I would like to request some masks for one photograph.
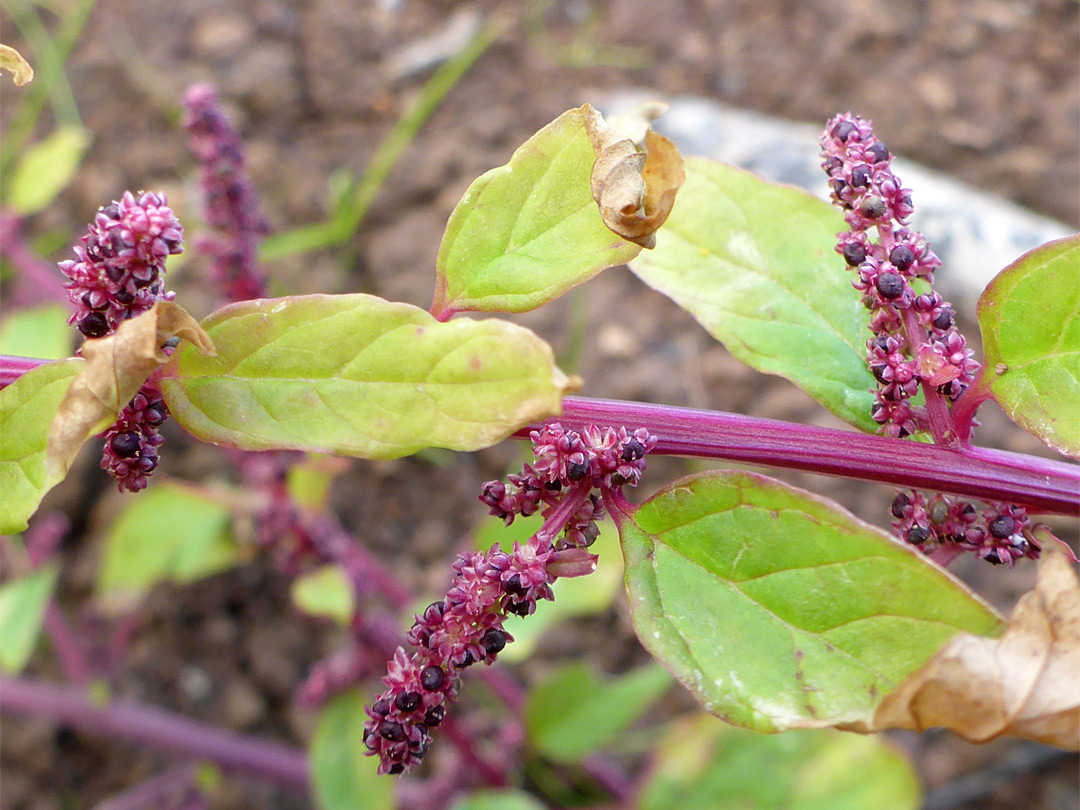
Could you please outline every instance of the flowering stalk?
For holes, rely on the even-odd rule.
[[[270,230],[261,213],[257,191],[246,171],[242,141],[223,111],[214,86],[204,83],[190,87],[183,96],[184,115],[182,125],[188,132],[190,149],[199,163],[199,177],[204,196],[205,214],[208,223],[217,233],[198,237],[196,248],[211,257],[211,278],[218,285],[226,304],[266,296],[266,278],[255,265],[259,239]]]
[[[454,564],[455,580],[443,600],[432,603],[415,621],[407,639],[417,651],[410,656],[400,646],[395,652],[383,681],[386,687],[369,709],[364,738],[370,754],[379,757],[379,773],[403,774],[422,760],[431,742],[430,730],[443,723],[447,703],[456,699],[461,672],[476,662],[492,663],[512,638],[503,625],[507,615],[529,616],[535,611],[538,600],[555,598],[551,586],[558,577],[579,576],[595,571],[596,557],[587,550],[598,535],[597,521],[604,517],[602,497],[627,485],[636,486],[645,467],[644,457],[657,443],[648,431],[587,427],[579,433],[552,423],[531,434],[535,461],[509,477],[509,485],[496,481],[485,483],[481,497],[493,514],[509,525],[516,517],[542,512],[545,524],[526,543],[516,543],[512,552],[502,550],[497,543],[489,551],[462,554]]]
[[[123,321],[148,311],[158,300],[171,300],[175,295],[164,291],[165,260],[167,256],[181,253],[183,230],[162,194],[143,192],[137,197],[126,191],[121,199],[99,210],[80,245],[73,248],[77,259],[61,262],[59,266],[68,280],[64,285],[74,310],[70,320],[87,339],[101,338],[114,332]],[[105,440],[101,467],[116,479],[121,491],[137,492],[145,488],[158,463],[158,448],[164,440],[158,430],[168,416],[168,410],[155,382],[146,382],[122,411],[117,422],[102,435]]]

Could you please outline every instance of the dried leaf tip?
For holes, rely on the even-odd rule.
[[[643,152],[631,139],[621,137],[594,108],[586,105],[585,130],[597,156],[590,177],[592,195],[608,228],[621,237],[651,250],[656,244],[655,232],[662,226],[673,208],[678,190],[685,180],[683,160],[678,150],[670,140],[650,129],[645,132]]]
[[[212,341],[188,312],[174,302],[158,301],[150,310],[121,324],[113,335],[84,342],[81,352],[87,363],[72,382],[50,429],[45,461],[47,473],[60,479],[66,474],[83,443],[92,435],[101,431],[117,420],[119,414],[153,372],[170,358],[162,347],[173,338],[186,339],[211,356],[216,354]]]
[[[0,44],[0,71],[6,71],[11,74],[16,86],[23,86],[29,83],[34,77],[34,71],[26,60],[14,49],[8,46]]]

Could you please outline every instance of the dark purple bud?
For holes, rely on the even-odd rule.
[[[889,366],[884,364],[878,364],[870,366],[870,370],[877,381],[882,384],[887,384],[892,381],[886,377],[886,373],[889,369]]]
[[[105,316],[98,312],[91,312],[78,322],[78,328],[81,333],[88,338],[99,338],[105,336],[110,330],[108,322]]]
[[[477,660],[474,654],[470,650],[466,650],[456,659],[452,659],[451,663],[459,669],[463,669],[468,667],[477,662]]]
[[[845,142],[850,135],[856,131],[856,126],[849,121],[841,121],[832,129],[831,133],[834,138],[841,142]]]
[[[840,169],[843,165],[843,162],[839,157],[831,156],[822,163],[824,169],[828,174],[832,174]]]
[[[506,612],[522,617],[526,617],[530,615],[530,604],[528,600],[524,600],[522,601],[510,602],[506,607]]]
[[[122,268],[111,264],[106,266],[105,271],[108,278],[115,283],[119,283],[127,271]]]
[[[852,169],[851,174],[851,185],[856,188],[864,188],[869,185],[871,177],[871,172],[869,167],[864,164],[859,164]]]
[[[504,592],[512,596],[524,596],[526,591],[522,584],[519,574],[513,574],[501,583]]]
[[[391,765],[387,772],[388,774],[393,775],[401,775],[404,771],[404,765],[399,762]]]
[[[852,267],[856,267],[864,261],[866,257],[866,251],[864,246],[858,242],[848,242],[843,249],[843,256],[847,264]]]
[[[887,160],[890,156],[887,148],[880,142],[876,142],[867,148],[867,152],[872,158],[872,163],[878,163]]]
[[[595,522],[589,524],[582,530],[582,534],[586,547],[591,546],[595,541],[599,535],[599,528]]]
[[[155,456],[145,456],[139,459],[138,465],[142,472],[148,474],[154,471],[158,465],[158,458]]]
[[[559,492],[562,488],[562,483],[558,479],[553,481],[547,482],[544,486],[545,489],[552,492]]]
[[[901,276],[895,273],[886,272],[879,275],[875,282],[875,287],[882,297],[890,300],[898,298],[904,293],[904,282]]]
[[[405,730],[401,724],[392,720],[386,720],[380,723],[379,730],[380,735],[385,739],[391,742],[402,742],[405,738]]]
[[[424,725],[430,728],[436,727],[441,723],[445,716],[445,707],[442,705],[436,705],[428,710],[424,716]]]
[[[488,655],[495,655],[505,648],[507,641],[507,636],[505,632],[496,628],[491,628],[485,632],[480,641],[480,645]]]
[[[152,426],[159,426],[164,423],[166,417],[166,413],[163,409],[153,408],[148,408],[144,413],[144,418],[147,423]]]
[[[379,716],[386,716],[390,710],[390,703],[388,699],[384,698],[378,699],[372,707],[372,712]]]
[[[378,744],[371,729],[365,729],[363,733],[363,741],[368,750],[374,751],[378,749]]]
[[[992,536],[998,539],[1006,539],[1015,533],[1017,528],[1015,520],[1011,517],[1007,515],[1002,515],[989,522],[988,529]]]
[[[887,206],[884,200],[880,196],[874,195],[867,195],[863,200],[860,206],[859,211],[862,216],[871,220],[876,220],[882,218],[885,214],[887,210]]]
[[[930,537],[930,532],[925,528],[916,524],[909,531],[906,538],[908,542],[914,545],[923,545]]]
[[[117,302],[124,305],[128,305],[134,302],[136,296],[125,287],[121,287],[113,296]]]
[[[139,434],[132,432],[121,432],[113,435],[110,440],[110,446],[112,450],[118,457],[125,458],[131,458],[137,456],[141,450],[142,442]]]
[[[871,344],[871,348],[872,348],[883,353],[888,352],[889,349],[888,338],[882,335],[880,335],[872,339]]]
[[[911,503],[909,496],[905,493],[901,492],[896,495],[893,501],[890,510],[891,514],[898,520],[904,518],[904,511]]]
[[[567,477],[573,481],[580,481],[588,475],[590,468],[588,461],[583,458],[571,460],[567,465]]]
[[[423,619],[430,623],[436,623],[442,620],[446,607],[444,601],[440,600],[432,603],[424,610]]]
[[[420,681],[423,688],[428,691],[437,691],[445,684],[445,673],[438,665],[429,665],[420,672]]]
[[[943,307],[932,321],[934,327],[942,331],[946,331],[952,327],[954,322],[954,313],[949,307]]]
[[[902,272],[907,271],[916,258],[914,252],[910,246],[906,244],[898,244],[892,248],[889,254],[889,262]]]
[[[628,462],[639,460],[645,456],[645,447],[637,438],[630,438],[625,444],[621,456],[622,460]]]
[[[848,186],[846,181],[839,179],[832,179],[829,184],[834,193],[838,196],[841,195]]]
[[[422,702],[422,697],[419,692],[408,691],[399,693],[395,699],[394,704],[399,711],[406,712],[411,712],[418,708]]]

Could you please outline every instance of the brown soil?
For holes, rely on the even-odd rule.
[[[1045,0],[889,3],[882,0],[587,1],[545,3],[470,3],[481,15],[504,14],[507,30],[453,90],[411,144],[349,250],[285,261],[273,269],[281,291],[364,291],[425,306],[431,301],[434,257],[447,215],[468,183],[559,113],[615,87],[640,86],[671,94],[698,94],[792,119],[820,121],[846,108],[873,119],[889,148],[1074,225],[1080,222],[1078,4]],[[443,29],[462,3],[251,0],[100,0],[70,63],[68,75],[95,145],[59,210],[41,222],[76,232],[98,206],[126,188],[166,188],[182,214],[195,218],[191,162],[174,116],[178,94],[194,80],[218,82],[249,144],[251,169],[271,220],[278,229],[325,218],[326,178],[338,166],[359,172],[431,70],[391,77],[392,60],[406,45]],[[299,618],[289,606],[287,583],[262,559],[187,589],[158,589],[147,606],[117,691],[251,733],[301,746],[313,717],[292,707],[291,693],[311,663],[341,641],[333,632]],[[837,422],[791,385],[743,368],[670,302],[647,289],[624,270],[613,270],[549,307],[518,319],[552,341],[566,365],[586,378],[585,395],[638,399],[831,425]],[[502,474],[519,448],[504,446],[470,456],[355,464],[334,492],[340,518],[419,591],[442,588],[453,549],[485,513],[475,496],[480,481]],[[159,769],[163,759],[119,742],[5,718],[0,749],[4,810],[88,807]],[[73,607],[91,580],[98,530],[120,502],[86,455],[81,469],[45,503],[73,516],[75,529],[65,551],[64,602]],[[605,618],[579,622],[540,650],[543,662],[584,655],[614,672],[643,659],[620,605]],[[930,789],[973,771],[988,773],[1015,743],[975,748],[948,736],[896,738],[913,754]],[[1011,782],[974,808],[1065,808],[1078,789],[1074,760]],[[836,499],[870,521],[883,524],[891,491],[796,473],[777,476]],[[1031,565],[1008,572],[965,560],[957,570],[1005,611],[1033,581]],[[303,808],[307,800],[242,780],[229,780],[213,797],[213,808]],[[161,473],[193,479],[220,471],[223,462],[212,449],[191,447],[172,425]],[[1040,454],[1045,449],[994,412],[979,435],[986,444]],[[199,310],[202,260],[194,257],[178,272],[176,285],[189,308]],[[653,490],[693,466],[667,458],[651,464],[646,489]],[[56,664],[43,653],[32,673],[58,678]],[[535,669],[515,673],[528,682]]]

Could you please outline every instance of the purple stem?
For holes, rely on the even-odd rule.
[[[275,743],[258,740],[188,718],[163,709],[119,698],[102,707],[93,705],[81,691],[17,678],[0,677],[0,712],[23,716],[41,717],[91,733],[124,738],[129,741],[168,751],[183,758],[212,760],[224,770],[250,774],[287,788],[303,791],[309,787],[309,771],[306,757],[303,751]]]
[[[48,360],[4,355],[0,355],[0,389],[15,382],[23,374],[37,367],[52,362]]]
[[[953,405],[952,413],[958,440],[968,446],[974,423],[974,418],[978,409],[990,396],[989,386],[986,382],[985,373],[985,368],[980,368],[976,379],[961,395]]]
[[[67,297],[57,268],[41,259],[28,248],[21,235],[21,220],[16,216],[8,212],[0,212],[0,250],[5,258],[17,271],[13,303],[24,306],[42,302],[57,301],[67,302]]]
[[[951,448],[827,428],[802,425],[742,415],[633,402],[566,397],[563,401],[563,415],[557,419],[563,426],[579,430],[590,424],[648,428],[659,440],[655,453],[720,459],[766,465],[952,493],[992,501],[996,500],[1027,505],[1037,512],[1070,515],[1080,514],[1080,468],[1072,464],[1002,451],[962,447]],[[535,425],[516,432],[518,438],[526,438]]]
[[[51,600],[46,609],[43,625],[53,649],[68,680],[74,684],[85,687],[90,681],[93,674],[85,651],[58,605]]]
[[[141,810],[145,808],[170,806],[166,803],[182,790],[193,787],[196,769],[192,763],[183,763],[167,769],[97,805],[94,810]]]

